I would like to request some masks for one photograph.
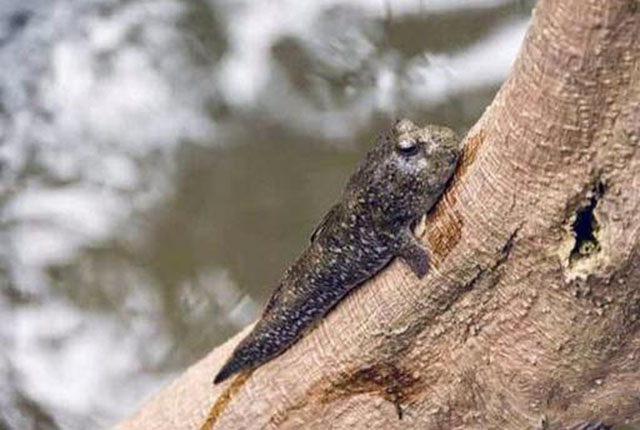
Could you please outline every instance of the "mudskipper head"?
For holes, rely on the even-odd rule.
[[[394,168],[398,170],[399,174],[411,182],[417,182],[423,186],[423,191],[428,194],[441,189],[446,183],[454,172],[460,151],[458,139],[454,131],[446,127],[431,125],[419,128],[409,120],[404,119],[396,122],[393,127],[393,138],[390,143],[395,147],[390,160]]]
[[[445,186],[455,170],[460,151],[458,138],[453,131],[445,127],[431,125],[420,128],[407,119],[395,122],[390,134],[379,143],[368,155],[366,160],[352,180],[349,189],[359,188],[364,198],[383,221],[398,223],[411,222],[429,210],[443,191]]]

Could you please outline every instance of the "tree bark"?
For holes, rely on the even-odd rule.
[[[565,429],[581,421],[632,422],[640,420],[640,44],[640,0],[541,0],[534,11],[532,23],[511,73],[486,112],[466,137],[464,156],[452,184],[435,210],[428,216],[423,238],[431,253],[433,268],[423,280],[417,280],[403,264],[395,262],[344,300],[318,326],[283,355],[248,374],[214,388],[211,379],[249,328],[216,349],[142,406],[139,412],[119,425],[120,429],[397,429]]]

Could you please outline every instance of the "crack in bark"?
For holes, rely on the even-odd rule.
[[[200,427],[200,430],[212,430],[215,424],[233,397],[242,387],[246,383],[253,372],[253,370],[238,374],[212,405],[203,423]]]
[[[453,294],[455,297],[442,309],[442,313],[444,313],[450,309],[452,305],[463,296],[465,292],[472,290],[490,274],[492,274],[504,264],[508,259],[512,251],[515,240],[522,226],[523,225],[518,225],[510,235],[500,251],[499,256],[491,266],[483,268],[479,265],[476,265],[477,272],[470,280],[466,281],[456,293],[460,292],[462,294]],[[499,276],[492,276],[489,288],[493,287],[499,282],[500,278]]]

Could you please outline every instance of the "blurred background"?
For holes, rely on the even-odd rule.
[[[421,124],[431,122],[449,125],[463,134],[482,113],[509,70],[527,26],[533,2],[512,0],[325,0],[321,1],[181,0],[1,0],[0,13],[0,429],[85,429],[111,426],[136,409],[145,398],[256,317],[283,270],[306,245],[311,231],[340,193],[345,181],[377,134],[388,128],[393,119],[405,116]]]

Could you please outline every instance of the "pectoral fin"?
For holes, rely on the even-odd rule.
[[[407,232],[399,252],[399,255],[411,269],[416,276],[420,279],[424,277],[427,273],[429,268],[429,257],[427,252],[416,238],[409,232]]]

